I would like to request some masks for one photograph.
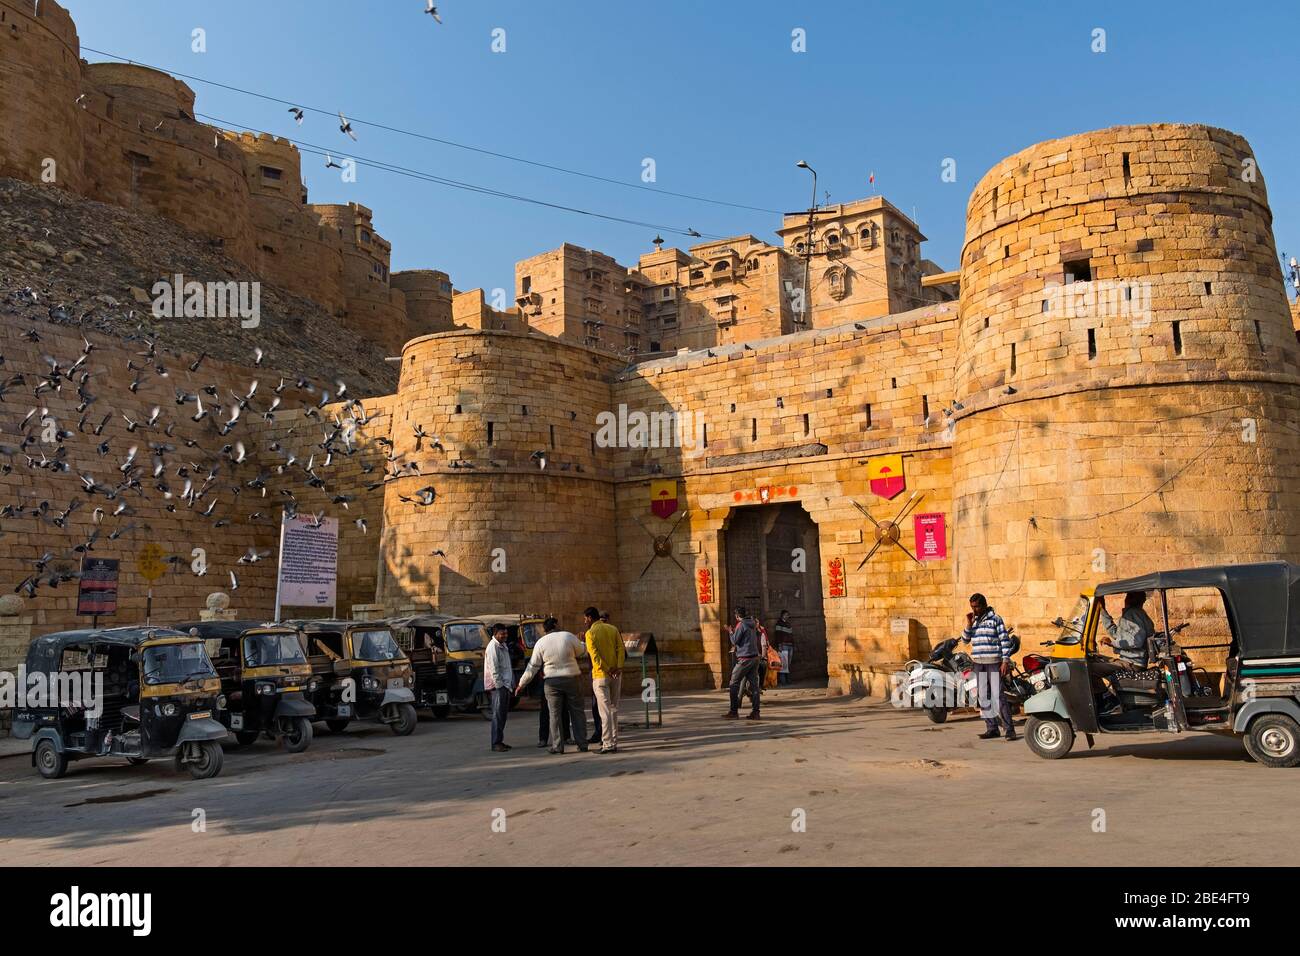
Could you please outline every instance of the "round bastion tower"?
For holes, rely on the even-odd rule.
[[[1041,143],[999,162],[978,184],[969,201],[961,270],[961,315],[957,354],[954,465],[956,577],[960,597],[979,590],[1028,639],[1037,640],[1089,584],[1164,568],[1282,558],[1300,561],[1300,362],[1273,239],[1265,187],[1247,141],[1228,131],[1202,126],[1162,124],[1113,128]]]
[[[614,502],[607,451],[596,444],[596,416],[611,406],[609,379],[622,366],[617,359],[582,347],[522,333],[498,331],[452,331],[412,339],[403,349],[401,379],[391,429],[395,462],[416,462],[419,472],[386,482],[379,599],[390,611],[436,608],[445,613],[554,613],[570,631],[579,627],[581,610],[592,602],[618,613],[617,595],[611,593],[617,562]],[[420,504],[418,492],[431,487],[436,495],[431,505]]]
[[[32,182],[47,182],[80,194],[85,188],[82,111],[77,101],[82,92],[79,39],[73,22],[66,9],[49,0],[36,6],[31,0],[0,0],[0,50],[0,98],[6,105],[0,113],[5,122],[0,128],[0,175]]]

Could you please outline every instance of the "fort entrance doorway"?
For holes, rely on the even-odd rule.
[[[794,650],[791,661],[791,679],[796,680],[827,680],[826,627],[823,606],[818,527],[799,503],[734,507],[723,526],[721,547],[725,559],[727,599],[725,622],[731,624],[735,606],[743,606],[762,622],[774,644],[778,639],[773,628],[780,610],[788,610],[794,631]],[[733,661],[724,631],[722,652],[723,674],[728,676]]]

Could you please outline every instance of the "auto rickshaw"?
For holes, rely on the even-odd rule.
[[[486,715],[490,712],[488,699],[483,684],[483,657],[489,634],[482,620],[434,613],[392,619],[390,623],[400,645],[411,659],[415,676],[415,691],[417,706],[431,708],[435,718],[447,718],[453,708],[463,712],[480,712]]]
[[[231,731],[242,746],[252,745],[261,735],[276,740],[291,754],[306,751],[312,740],[315,709],[308,699],[320,684],[305,656],[295,627],[250,621],[211,621],[177,624],[176,630],[193,633],[208,643],[209,654],[221,681],[228,706],[217,713],[217,719]]]
[[[1054,623],[1061,628],[1042,676],[1035,681],[1044,687],[1025,703],[1027,744],[1039,756],[1053,760],[1069,754],[1077,733],[1085,734],[1091,747],[1094,734],[1203,731],[1242,736],[1247,754],[1266,767],[1289,767],[1300,764],[1300,567],[1283,561],[1159,572],[1104,584],[1082,595],[1069,622],[1059,617]],[[1098,651],[1102,601],[1108,595],[1144,592],[1157,631],[1149,640],[1149,667],[1125,666]],[[1209,614],[1170,625],[1170,599],[1188,601],[1179,593],[1193,589]],[[1221,689],[1206,671],[1197,672],[1187,651],[1226,651]],[[1180,644],[1174,637],[1192,626],[1210,633],[1211,644]]]
[[[30,643],[26,660],[28,687],[15,710],[12,733],[15,738],[33,740],[32,761],[41,776],[52,779],[64,776],[69,761],[91,757],[122,757],[135,766],[157,758],[174,758],[176,769],[186,768],[195,779],[215,777],[223,766],[222,740],[227,730],[213,715],[225,706],[220,681],[201,639],[168,628],[136,626],[68,631],[41,636]],[[41,675],[49,692],[36,701],[28,690],[35,675]]]
[[[352,720],[379,720],[400,736],[410,735],[418,724],[410,662],[394,639],[390,626],[383,621],[357,621],[324,619],[282,622],[298,629],[300,642],[318,685],[309,696],[318,720],[323,720],[332,732],[342,732]]]

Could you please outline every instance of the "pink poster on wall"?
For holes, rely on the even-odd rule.
[[[941,560],[947,558],[945,515],[940,512],[914,515],[914,532],[917,557],[922,561],[931,560]]]

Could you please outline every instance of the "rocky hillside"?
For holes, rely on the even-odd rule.
[[[322,381],[343,380],[356,397],[391,393],[397,386],[397,366],[384,361],[385,350],[348,330],[316,305],[263,283],[260,294],[260,325],[254,329],[242,329],[237,318],[155,318],[148,289],[180,272],[187,280],[222,282],[248,280],[249,269],[223,255],[220,249],[168,220],[83,199],[59,189],[0,177],[0,320],[35,328],[49,322],[125,337],[156,339],[160,351],[179,350],[252,366],[256,349],[264,351],[262,368]]]

